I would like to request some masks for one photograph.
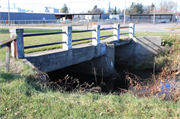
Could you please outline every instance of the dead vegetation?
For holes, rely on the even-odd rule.
[[[128,86],[129,87],[128,90],[120,89],[123,92],[131,92],[131,93],[140,97],[144,96],[149,97],[153,95],[154,95],[161,98],[163,100],[171,100],[175,102],[180,101],[180,47],[179,43],[180,39],[177,37],[176,37],[173,42],[173,45],[167,49],[164,53],[154,57],[154,62],[151,64],[155,65],[153,66],[153,70],[152,79],[149,79],[143,80],[139,77],[131,73],[127,72],[126,73],[126,79],[125,79]],[[161,65],[161,72],[157,75],[155,74],[155,70],[158,66],[158,69]]]

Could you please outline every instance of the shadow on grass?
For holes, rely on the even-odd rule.
[[[45,93],[47,93],[49,89],[46,85],[45,82],[41,81],[36,81],[31,78],[31,76],[24,76],[19,74],[15,74],[9,73],[1,72],[0,82],[2,87],[4,86],[7,87],[4,85],[9,85],[9,89],[14,90],[18,90],[28,96],[29,96],[29,97],[38,92]]]
[[[6,73],[2,72],[1,72],[0,76],[1,74],[0,79],[1,77],[0,83],[12,81],[16,78],[15,77],[13,74],[10,73]]]

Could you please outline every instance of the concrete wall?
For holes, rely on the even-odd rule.
[[[90,62],[85,64],[86,65],[81,65],[76,68],[76,71],[80,70],[85,73],[92,73],[93,65],[97,70],[98,75],[101,75],[101,71],[103,67],[104,73],[104,75],[107,76],[111,75],[114,70],[114,45],[112,44],[106,45],[105,43],[101,43],[96,46],[92,46],[92,45],[81,47],[83,46],[81,43],[81,46],[77,45],[75,46],[70,50],[59,50],[58,48],[57,52],[56,52],[50,53],[52,51],[47,51],[36,53],[27,54],[25,57],[29,61],[36,67],[40,70],[44,72],[49,72],[60,69],[77,64],[87,61],[91,61]]]
[[[156,37],[137,37],[132,40],[135,41],[131,43],[123,46],[116,47],[115,53],[116,61],[120,62],[120,64],[124,64],[128,65],[128,64],[130,65],[134,63],[146,62],[147,59],[152,56],[161,52],[159,51],[164,49],[163,48],[165,47],[161,46],[161,39],[163,38],[159,37],[155,36]]]

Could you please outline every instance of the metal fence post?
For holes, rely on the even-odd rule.
[[[12,39],[13,35],[17,35],[17,38],[15,42],[14,40],[11,44],[12,55],[14,58],[17,54],[17,58],[21,58],[19,59],[24,58],[24,44],[23,35],[24,29],[12,29],[8,30],[10,31],[10,36]]]
[[[72,27],[70,26],[64,26],[63,28],[63,32],[64,32],[66,33],[62,35],[63,37],[63,42],[67,42],[65,43],[63,43],[63,49],[67,50],[72,49]]]
[[[135,30],[135,24],[131,23],[129,25],[130,29],[129,27],[129,35],[130,39],[133,39]]]
[[[119,40],[120,38],[120,34],[119,36],[120,32],[120,24],[114,24],[114,28],[116,29],[113,29],[113,35],[116,35],[112,37],[114,38],[113,39],[115,40]]]
[[[96,45],[95,46],[99,44],[100,42],[100,25],[94,25],[93,28],[95,31],[92,32],[92,37],[95,37],[95,39],[92,39],[92,45]]]

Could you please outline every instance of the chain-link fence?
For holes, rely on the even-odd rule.
[[[91,24],[96,25],[94,24],[98,25],[109,24],[119,23],[123,22],[123,19],[118,19],[120,20],[114,19],[104,19],[90,20],[88,21],[84,19],[85,20],[64,20],[66,21],[58,20],[9,20],[11,21],[5,20],[0,20],[0,24],[3,25],[9,24],[12,25],[35,25],[39,26],[37,25],[42,26],[55,25],[64,26],[66,25],[69,26],[67,25],[72,26],[81,26],[81,25],[83,26],[88,24],[91,25]]]
[[[100,25],[104,25],[113,24],[117,23],[122,24],[124,23],[124,19],[103,19],[89,20],[89,21],[85,19],[81,20],[69,20],[69,19],[64,21],[60,20],[9,20],[11,21],[5,20],[0,20],[0,25],[6,25],[6,24],[22,26],[22,25],[31,26],[85,26]],[[131,23],[129,22],[138,23],[154,23],[153,19],[126,19],[126,23]],[[168,19],[157,19],[156,18],[155,23],[165,23],[172,22]]]

